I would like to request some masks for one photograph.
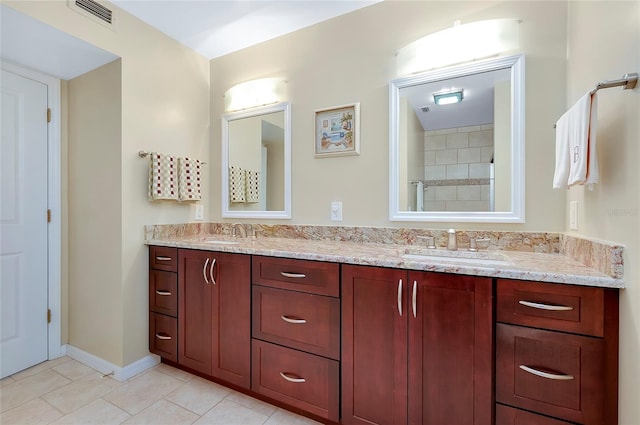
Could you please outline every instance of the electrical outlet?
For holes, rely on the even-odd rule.
[[[335,202],[331,202],[331,220],[334,221],[342,221],[342,202],[338,201],[333,201]]]
[[[204,218],[204,206],[199,204],[197,204],[195,205],[194,216],[194,220],[203,220]]]
[[[569,214],[569,226],[570,230],[578,230],[578,202],[576,201],[571,201],[570,203]]]

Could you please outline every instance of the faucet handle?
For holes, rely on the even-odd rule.
[[[421,236],[419,235],[415,238],[426,240],[426,248],[429,249],[434,249],[436,248],[435,244],[435,240],[434,236]]]
[[[470,238],[469,244],[470,242],[469,251],[476,252],[478,251],[477,244],[479,242],[489,242],[492,240],[488,238],[474,239],[476,238]]]

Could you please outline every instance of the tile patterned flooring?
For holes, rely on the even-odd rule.
[[[106,425],[119,424],[188,425],[310,425],[318,423],[164,364],[160,364],[124,382],[119,382],[92,369],[68,357],[63,357],[34,366],[0,381],[0,424],[35,425],[43,424],[66,425],[93,424]]]

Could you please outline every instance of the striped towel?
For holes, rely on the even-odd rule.
[[[178,189],[177,166],[176,158],[168,155],[157,153],[150,153],[149,176],[148,199],[152,201],[157,200],[178,200]]]
[[[202,199],[201,190],[201,163],[199,160],[187,158],[178,158],[179,187],[178,192],[180,201],[198,201]]]
[[[255,203],[259,202],[259,186],[260,172],[252,170],[245,170],[246,196],[246,203]]]
[[[246,202],[245,187],[245,174],[243,169],[238,167],[231,166],[229,170],[229,190],[230,202],[235,203],[242,203]]]

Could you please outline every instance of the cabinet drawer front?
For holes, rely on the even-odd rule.
[[[603,399],[602,390],[603,368],[603,343],[601,339],[508,325],[498,324],[496,328],[497,337],[496,356],[496,401],[559,418],[580,423],[599,424],[603,423]]]
[[[570,423],[554,419],[544,416],[498,404],[496,407],[496,425],[571,425]]]
[[[340,352],[340,299],[255,285],[253,289],[253,337],[283,345],[338,360]]]
[[[177,272],[178,256],[177,248],[156,246],[150,246],[149,256],[150,268],[160,270]]]
[[[497,318],[498,322],[517,324],[602,337],[604,325],[603,317],[604,305],[604,290],[599,288],[499,279],[497,285]]]
[[[151,311],[171,316],[176,317],[178,312],[177,305],[178,300],[177,291],[177,273],[154,270],[149,270],[149,307]]]
[[[253,283],[268,286],[336,297],[339,297],[339,264],[314,261],[269,257],[254,256],[252,260]]]
[[[178,332],[177,319],[167,316],[155,313],[150,313],[149,324],[149,351],[166,359],[176,362],[178,361],[177,354],[177,338]]]
[[[339,419],[339,365],[337,361],[332,360],[257,340],[252,340],[252,390],[276,400],[278,400],[316,415],[337,422]]]

